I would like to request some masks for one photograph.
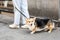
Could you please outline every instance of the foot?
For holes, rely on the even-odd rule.
[[[13,24],[9,25],[10,28],[19,28],[19,25]]]
[[[24,25],[22,26],[20,27],[22,28],[26,28],[24,29],[28,28],[28,25]]]

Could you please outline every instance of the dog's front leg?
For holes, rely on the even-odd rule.
[[[34,34],[36,31],[37,27],[36,27],[32,30],[31,34]]]
[[[36,31],[32,31],[31,34],[34,34],[35,32]]]

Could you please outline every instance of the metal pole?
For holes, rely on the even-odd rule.
[[[59,19],[57,20],[60,20],[60,0],[58,0],[58,15]]]

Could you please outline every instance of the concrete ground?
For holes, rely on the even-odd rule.
[[[22,28],[16,29],[10,29],[8,25],[12,23],[13,23],[13,16],[9,16],[0,14],[0,40],[60,40],[60,28],[59,27],[55,30],[53,30],[53,32],[49,34],[48,32],[38,32],[34,34],[30,34],[30,31],[27,29],[20,29]]]

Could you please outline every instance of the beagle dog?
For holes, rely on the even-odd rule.
[[[50,19],[46,18],[42,18],[44,19],[34,17],[32,18],[27,18],[26,20],[26,24],[20,27],[24,28],[28,28],[31,32],[31,34],[33,34],[37,31],[42,31],[42,30],[46,31],[49,30],[48,33],[51,33],[54,27],[55,27],[54,22],[53,23]]]

